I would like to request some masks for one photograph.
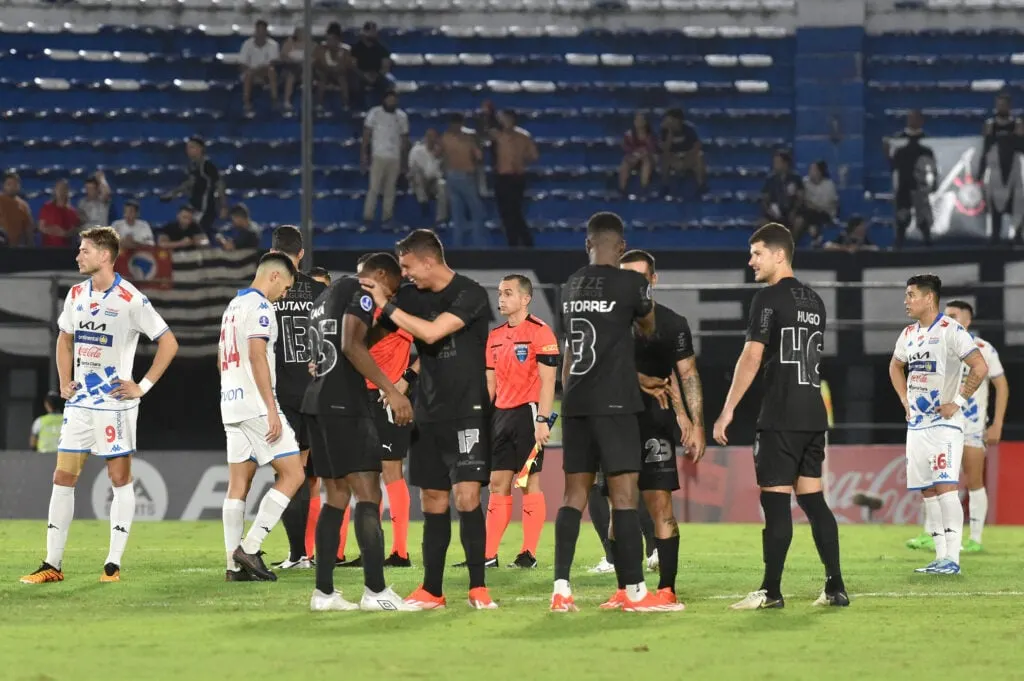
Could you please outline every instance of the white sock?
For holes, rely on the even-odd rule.
[[[634,585],[626,585],[626,594],[628,599],[633,602],[637,602],[643,599],[647,594],[645,582],[641,582]]]
[[[954,491],[942,494],[937,497],[940,505],[945,536],[945,544],[946,558],[958,564],[960,559],[964,518],[963,508],[958,493]]]
[[[261,501],[256,518],[241,545],[244,552],[248,554],[253,554],[258,552],[265,538],[279,521],[284,511],[290,502],[290,498],[272,487]]]
[[[568,580],[556,579],[554,583],[554,593],[563,597],[570,597],[572,594]]]
[[[130,532],[136,506],[134,488],[134,480],[120,487],[112,487],[113,497],[110,512],[110,547],[106,562],[120,566]]]
[[[938,497],[923,497],[925,521],[924,524],[925,532],[933,538],[935,544],[936,560],[940,560],[946,557],[946,543],[941,505]]]
[[[980,544],[982,541],[982,536],[988,509],[988,499],[986,489],[983,487],[979,489],[969,491],[969,508],[970,516],[969,520],[970,530],[970,539]]]
[[[239,567],[232,558],[233,554],[240,544],[242,539],[244,524],[245,500],[227,499],[222,504],[222,516],[227,563],[227,570],[232,571],[238,571]]]
[[[53,484],[48,515],[47,540],[47,554],[45,562],[54,567],[60,569],[70,526],[74,515],[74,500],[75,488]]]

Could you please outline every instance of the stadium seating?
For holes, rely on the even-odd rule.
[[[521,111],[523,124],[538,140],[542,159],[530,184],[529,218],[541,233],[573,232],[594,208],[613,208],[646,233],[687,231],[686,245],[741,243],[742,235],[715,235],[756,223],[756,199],[775,147],[792,145],[795,135],[794,74],[797,40],[785,29],[732,27],[667,30],[584,30],[562,25],[535,28],[471,27],[385,31],[383,37],[395,54],[395,74],[415,139],[429,127],[442,127],[449,112],[476,110],[484,100]],[[243,116],[236,58],[249,26],[213,23],[192,28],[83,25],[0,25],[0,100],[5,110],[0,149],[5,167],[17,168],[36,212],[56,177],[79,178],[98,167],[105,168],[119,198],[138,197],[146,217],[155,224],[169,220],[173,211],[157,198],[181,179],[184,137],[198,132],[208,138],[210,155],[225,172],[232,200],[244,200],[260,224],[296,221],[299,211],[299,118],[272,113],[263,97],[253,118]],[[888,224],[890,180],[878,139],[899,129],[908,107],[925,108],[930,134],[971,134],[980,129],[997,89],[1021,90],[1024,55],[1017,31],[918,31],[865,36],[864,188],[876,200],[863,206],[876,223]],[[710,174],[710,194],[699,202],[691,184],[675,185],[671,197],[641,196],[626,201],[614,192],[620,140],[636,109],[652,113],[655,120],[672,106],[683,106],[704,140]],[[357,168],[360,117],[330,109],[316,121],[315,221],[326,234],[369,234],[359,215],[366,179]],[[690,7],[731,12],[792,9],[792,3],[759,0],[631,0],[632,8],[683,13]],[[483,0],[397,0],[386,5],[391,12],[413,5],[425,11],[489,7]],[[523,0],[524,11],[570,12],[580,10],[567,0]],[[417,226],[421,219],[410,195],[399,198],[398,224]],[[201,7],[220,18],[225,3],[188,1],[188,7]],[[116,6],[121,0],[93,0],[87,6]],[[263,6],[252,0],[242,8],[257,11]],[[943,3],[928,3],[935,12],[946,11]],[[797,158],[801,171],[813,159]]]

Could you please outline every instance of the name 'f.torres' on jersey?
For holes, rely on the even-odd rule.
[[[567,336],[566,344],[571,354],[568,381],[564,387],[563,410],[565,416],[576,416],[637,413],[644,409],[636,372],[633,321],[650,313],[653,304],[650,285],[640,273],[606,265],[588,265],[575,272],[563,287],[562,298],[563,321]]]
[[[827,416],[820,390],[819,364],[826,322],[826,310],[823,301],[814,290],[792,277],[788,277],[757,292],[752,303],[746,340],[762,343],[765,347],[762,363],[764,379],[762,404],[757,424],[757,430],[824,432],[827,428]]]
[[[218,354],[221,382],[221,401],[222,423],[235,424],[249,419],[267,415],[268,411],[257,387],[253,373],[249,345],[250,339],[261,339],[267,342],[267,358],[272,391],[276,386],[276,372],[274,347],[278,334],[277,322],[271,304],[258,289],[249,288],[239,291],[236,297],[230,301],[222,317]]]

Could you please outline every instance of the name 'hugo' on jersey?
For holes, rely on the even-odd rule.
[[[930,327],[922,328],[919,322],[906,327],[900,335],[894,350],[894,359],[907,365],[907,395],[910,413],[908,428],[918,429],[941,425],[963,429],[963,414],[959,410],[949,419],[943,419],[938,411],[940,405],[952,402],[958,393],[962,378],[962,362],[970,353],[978,351],[975,341],[959,323],[940,313]]]

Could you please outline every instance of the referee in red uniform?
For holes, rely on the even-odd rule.
[[[508,321],[490,332],[487,342],[486,371],[488,392],[495,407],[492,424],[492,461],[487,519],[486,567],[498,567],[497,551],[512,514],[512,484],[514,476],[523,466],[536,444],[546,444],[550,435],[548,423],[553,407],[557,366],[560,352],[557,340],[550,327],[528,313],[533,291],[532,280],[522,275],[508,275],[499,283],[499,311]],[[531,472],[523,498],[522,520],[524,537],[521,552],[508,567],[536,568],[536,553],[540,535],[546,518],[546,505],[537,474],[543,465],[541,454]]]

